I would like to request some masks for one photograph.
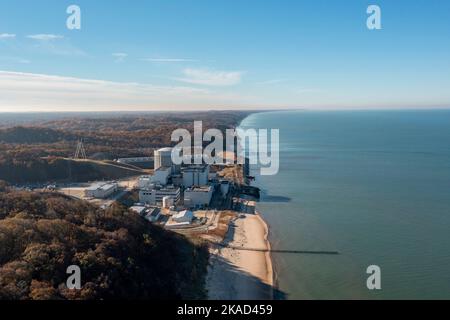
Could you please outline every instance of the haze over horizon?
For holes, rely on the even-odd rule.
[[[206,1],[155,0],[130,6],[126,1],[44,1],[5,0],[0,15],[0,112],[164,111],[298,108],[314,110],[357,109],[450,108],[450,21],[445,17],[450,8],[449,2],[379,0],[372,2],[360,0],[344,3],[321,0],[317,1]],[[366,26],[367,6],[376,3],[381,9],[382,30],[369,30]],[[81,7],[81,30],[70,30],[66,28],[67,7],[73,3]]]

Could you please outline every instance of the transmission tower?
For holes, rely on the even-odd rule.
[[[74,159],[87,159],[87,158],[84,145],[82,139],[80,139],[77,145],[76,151],[75,154]]]

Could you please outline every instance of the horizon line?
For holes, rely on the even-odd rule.
[[[355,111],[359,112],[360,111],[435,111],[450,110],[450,105],[448,106],[431,106],[409,107],[361,107],[357,108],[349,107],[342,108],[300,107],[284,107],[279,109],[277,108],[247,108],[213,109],[202,109],[180,110],[182,109],[170,110],[157,109],[151,110],[95,110],[83,111],[71,110],[63,111],[59,110],[55,111],[44,110],[28,111],[0,111],[0,114],[69,114],[73,113],[84,114],[91,114],[114,113],[122,114],[157,113],[196,113],[219,112],[286,112],[299,111],[310,112]]]

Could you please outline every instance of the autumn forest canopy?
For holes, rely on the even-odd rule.
[[[5,182],[0,182],[0,300],[40,299],[196,299],[205,297],[203,286],[208,256],[206,246],[200,243],[196,244],[181,236],[153,225],[116,203],[106,210],[100,209],[84,201],[72,199],[59,194],[23,192],[12,192]],[[70,290],[66,287],[67,269],[69,265],[78,265],[81,269],[82,290]]]
[[[43,120],[15,125],[11,123],[0,125],[0,179],[13,183],[40,182],[66,180],[84,181],[100,179],[115,179],[127,174],[126,172],[112,174],[101,171],[89,164],[68,163],[62,159],[73,157],[78,140],[83,139],[88,158],[96,160],[111,160],[123,157],[133,157],[152,156],[155,149],[174,144],[171,140],[171,134],[175,129],[183,128],[192,131],[195,120],[203,119],[203,129],[215,128],[223,131],[228,128],[234,128],[249,113],[240,111],[226,112],[209,112],[170,113],[160,113],[136,115],[106,116],[102,118],[94,117],[71,117],[61,119]]]

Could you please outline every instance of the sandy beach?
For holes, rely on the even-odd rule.
[[[208,270],[207,287],[209,294],[209,299],[230,299],[234,300],[247,299],[273,299],[273,271],[270,253],[270,245],[268,239],[268,226],[258,214],[240,214],[231,223],[228,231],[223,243],[224,247],[216,247],[211,249],[211,254],[210,265]]]

